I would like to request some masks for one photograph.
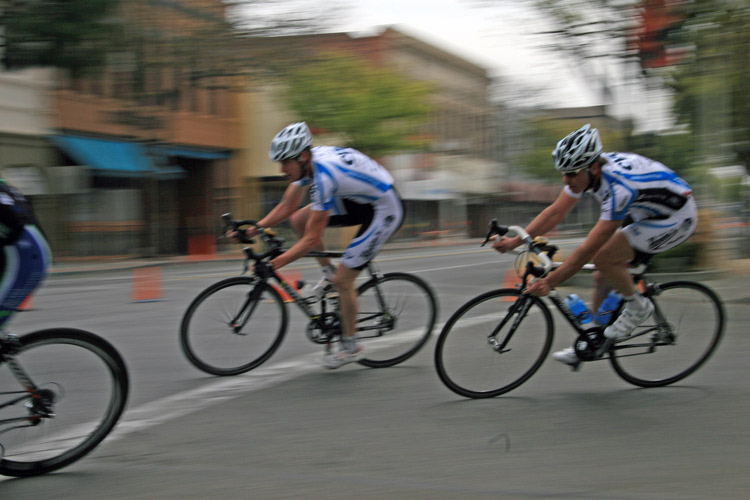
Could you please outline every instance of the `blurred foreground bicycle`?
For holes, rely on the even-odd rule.
[[[268,267],[267,262],[283,252],[284,241],[269,228],[259,229],[259,236],[267,250],[259,254],[250,246],[244,246],[243,275],[226,279],[212,285],[199,294],[189,306],[181,321],[180,344],[183,352],[191,363],[202,371],[219,376],[237,375],[254,369],[270,358],[279,347],[288,329],[289,314],[279,289],[271,284],[271,279],[285,292],[309,319],[306,331],[308,339],[317,344],[325,345],[328,353],[340,341],[341,333],[337,294],[334,289],[321,298],[304,297],[279,274]],[[364,358],[358,361],[362,365],[375,368],[394,366],[414,356],[429,339],[437,317],[437,300],[430,286],[418,276],[399,272],[381,274],[373,261],[366,265],[370,278],[358,287],[359,310],[356,322],[358,340],[364,347]],[[234,221],[229,213],[221,216],[228,230],[256,224],[251,220]],[[309,252],[306,257],[342,258],[344,252]],[[244,275],[252,267],[253,275]],[[246,240],[241,243],[251,244],[254,240]]]
[[[0,460],[0,474],[11,476],[31,476],[50,472],[69,465],[93,450],[114,428],[125,408],[129,387],[127,368],[121,356],[109,342],[89,332],[66,328],[53,328],[18,336],[0,333]]]
[[[507,393],[527,381],[540,367],[550,351],[554,332],[554,321],[549,308],[541,298],[523,293],[530,279],[546,275],[557,265],[551,259],[558,247],[535,241],[519,226],[502,227],[493,219],[483,245],[494,235],[514,234],[522,237],[526,250],[523,255],[538,257],[524,262],[520,287],[489,291],[472,299],[458,309],[445,324],[438,338],[435,353],[435,363],[440,380],[454,392],[467,398],[489,398]],[[702,284],[686,280],[658,283],[645,277],[646,264],[630,269],[635,282],[655,307],[654,314],[627,339],[614,343],[603,336],[604,326],[585,328],[555,290],[547,295],[578,335],[573,347],[581,361],[572,368],[578,369],[580,363],[608,359],[616,373],[627,382],[642,387],[664,386],[681,380],[693,373],[706,362],[717,347],[723,334],[725,317],[722,301],[714,291]],[[622,309],[622,302],[611,317],[609,324],[613,322]],[[593,265],[587,265],[585,269],[594,269]]]

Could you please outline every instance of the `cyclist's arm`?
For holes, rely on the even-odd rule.
[[[575,204],[579,198],[569,195],[564,188],[555,201],[539,213],[525,229],[532,238],[543,235],[555,228],[560,223]],[[520,235],[507,239],[507,243],[502,244],[499,239],[493,247],[497,249],[504,246],[503,251],[511,250],[521,245],[522,241]],[[505,241],[506,239],[500,239]]]
[[[554,288],[562,283],[577,273],[584,265],[592,260],[594,256],[612,236],[620,226],[623,221],[617,220],[613,221],[609,220],[600,219],[591,231],[590,231],[582,245],[577,248],[569,257],[565,259],[564,263],[546,278],[550,288]]]
[[[305,192],[308,186],[302,186],[294,183],[290,183],[283,195],[281,200],[268,214],[258,221],[258,225],[262,227],[273,227],[288,219],[299,207]]]
[[[311,210],[305,228],[305,233],[298,241],[282,254],[272,260],[273,269],[277,269],[294,261],[305,255],[311,251],[320,247],[323,242],[323,234],[328,223],[330,211],[325,211]]]

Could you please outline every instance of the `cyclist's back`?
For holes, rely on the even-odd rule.
[[[591,194],[602,204],[602,217],[611,220],[620,220],[628,216],[635,221],[646,219],[664,218],[668,217],[683,207],[692,194],[692,188],[673,171],[657,161],[632,153],[603,153],[608,162],[602,168],[603,172],[601,186]]]
[[[13,313],[19,309],[23,302],[42,281],[51,262],[51,252],[34,213],[31,204],[20,191],[0,179],[0,327],[4,326]]]
[[[384,197],[393,187],[393,179],[389,172],[381,165],[364,154],[354,149],[328,146],[319,146],[311,149],[313,157],[314,173],[313,177],[296,181],[301,185],[307,185],[312,183],[310,195],[314,210],[333,210],[335,214],[342,213],[341,206],[342,200],[346,199],[361,204],[368,204],[376,206],[391,202],[390,197]]]

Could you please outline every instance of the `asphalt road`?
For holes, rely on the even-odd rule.
[[[506,499],[565,498],[618,499],[742,499],[750,497],[750,481],[747,472],[750,457],[748,363],[750,352],[748,295],[742,275],[708,282],[727,301],[727,333],[715,356],[697,374],[669,388],[639,389],[622,382],[606,363],[590,363],[575,373],[550,359],[528,383],[507,395],[489,400],[465,400],[442,387],[433,365],[434,338],[417,356],[397,367],[378,370],[352,365],[332,372],[319,367],[321,349],[304,338],[304,321],[296,310],[284,345],[264,366],[243,376],[212,378],[193,368],[180,354],[177,335],[179,321],[191,299],[209,284],[239,272],[238,262],[214,262],[163,266],[161,301],[132,303],[133,270],[54,275],[35,296],[32,309],[18,315],[12,326],[17,333],[48,326],[72,326],[97,332],[112,342],[125,357],[131,374],[131,397],[123,420],[114,433],[88,457],[52,475],[23,479],[0,478],[0,496],[9,499],[279,499],[283,498]],[[439,294],[442,323],[462,303],[481,292],[501,286],[510,258],[473,245],[385,252],[379,260],[383,269],[414,272],[429,281]],[[559,321],[553,350],[570,345],[573,333]],[[291,267],[305,278],[315,280],[318,272],[308,263]]]

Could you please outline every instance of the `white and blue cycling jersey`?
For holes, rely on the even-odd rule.
[[[597,189],[588,192],[601,204],[601,220],[623,221],[622,230],[633,247],[647,253],[658,253],[673,247],[687,239],[695,231],[697,220],[697,210],[690,185],[673,171],[657,161],[632,153],[612,152],[601,155],[608,161],[602,165],[601,182]],[[583,194],[575,194],[566,186],[566,193],[577,198]]]
[[[312,147],[313,169],[313,177],[299,180],[296,184],[304,186],[312,184],[310,195],[313,210],[320,211],[332,210],[332,215],[341,215],[346,213],[342,200],[347,199],[360,204],[370,204],[376,206],[381,203],[389,203],[389,198],[383,196],[393,188],[393,178],[383,166],[355,149],[326,146]]]
[[[392,175],[381,165],[366,155],[354,149],[328,146],[319,146],[311,149],[312,154],[313,172],[312,177],[296,181],[297,186],[310,186],[311,209],[317,211],[331,211],[329,226],[345,226],[362,225],[347,249],[341,262],[353,269],[360,269],[376,255],[385,243],[402,224],[404,217],[403,203],[394,188]]]
[[[601,185],[590,193],[601,205],[601,220],[623,220],[628,216],[634,222],[646,219],[664,219],[681,209],[692,195],[692,190],[689,184],[679,177],[676,173],[659,162],[633,153],[603,153],[608,162],[602,166]],[[575,197],[580,197],[567,189],[567,193]]]

